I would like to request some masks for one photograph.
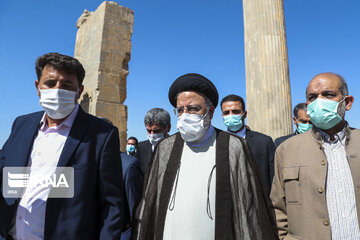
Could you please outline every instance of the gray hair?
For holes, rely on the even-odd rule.
[[[301,110],[305,111],[305,113],[307,109],[305,103],[301,103],[297,104],[294,108],[293,113],[295,118],[298,118],[298,111]]]
[[[345,80],[341,75],[337,74],[334,75],[338,76],[341,81],[341,85],[340,90],[343,96],[344,97],[348,95],[349,94],[348,92],[348,88],[347,84]]]
[[[325,72],[323,73],[317,74],[313,79],[319,75],[322,74],[330,74],[335,76],[338,77],[341,82],[340,90],[343,97],[347,96],[349,94],[348,91],[348,86],[344,78],[339,74],[338,74],[331,72]],[[308,87],[306,88],[306,92],[307,94]]]
[[[161,108],[153,108],[147,112],[145,116],[144,121],[145,126],[147,125],[151,126],[155,124],[159,124],[160,126],[164,128],[170,125],[170,114],[165,110]]]
[[[341,82],[340,90],[342,94],[343,98],[344,97],[348,95],[348,87],[346,82],[344,78],[339,74],[334,73],[330,72],[327,72],[327,74],[331,74],[336,76],[337,77],[338,77]]]

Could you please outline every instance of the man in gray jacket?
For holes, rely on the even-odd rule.
[[[359,223],[360,193],[360,150],[359,146],[360,138],[360,131],[349,127],[345,119],[345,112],[351,109],[354,99],[348,92],[347,84],[341,76],[333,73],[322,73],[314,77],[310,82],[306,90],[307,112],[314,126],[311,131],[292,137],[279,146],[275,155],[275,174],[271,194],[271,199],[275,209],[278,231],[280,239],[360,239]]]

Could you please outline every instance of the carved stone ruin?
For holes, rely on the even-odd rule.
[[[285,26],[283,4],[283,0],[243,0],[244,29],[245,41],[246,86],[247,107],[248,125],[255,130],[262,132],[275,138],[292,133],[292,116],[288,61]]]
[[[86,71],[86,75],[83,83],[84,87],[84,91],[79,102],[85,111],[96,116],[103,117],[111,121],[119,130],[121,151],[125,151],[125,147],[127,135],[127,106],[123,104],[126,98],[126,79],[129,72],[128,63],[130,59],[131,47],[131,38],[133,31],[133,25],[134,15],[133,11],[114,2],[109,2],[105,1],[93,12],[85,10],[78,20],[76,24],[78,28],[74,57],[78,59],[83,65]]]

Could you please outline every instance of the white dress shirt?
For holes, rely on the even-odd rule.
[[[10,233],[16,240],[27,240],[44,239],[44,233],[46,206],[47,201],[50,190],[50,186],[38,183],[38,179],[33,176],[42,176],[45,178],[52,176],[55,172],[62,151],[70,130],[78,112],[79,106],[77,105],[73,112],[59,125],[49,128],[46,122],[45,112],[40,122],[40,127],[37,135],[34,141],[33,147],[31,152],[28,166],[31,167],[29,180],[26,188],[18,206],[15,223],[15,226]]]
[[[324,150],[328,161],[328,167],[326,185],[326,198],[329,217],[330,221],[332,240],[351,240],[360,239],[360,235],[355,197],[353,180],[345,149],[345,141],[346,139],[345,132],[344,130],[335,135],[335,140],[332,142],[327,134],[323,133],[324,138],[323,143]]]

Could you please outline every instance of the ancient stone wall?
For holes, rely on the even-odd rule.
[[[123,104],[126,98],[126,79],[129,72],[128,63],[130,59],[131,47],[131,38],[133,30],[133,25],[134,15],[133,11],[114,2],[110,2],[104,1],[93,13],[85,10],[77,22],[78,31],[76,39],[75,56],[83,65],[86,71],[86,75],[83,83],[84,87],[84,91],[80,99],[80,103],[84,110],[91,114],[109,119],[119,130],[121,151],[125,151],[125,147],[127,135],[127,106]]]

